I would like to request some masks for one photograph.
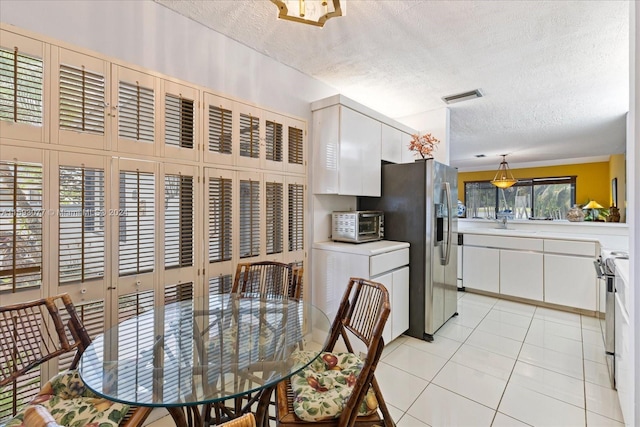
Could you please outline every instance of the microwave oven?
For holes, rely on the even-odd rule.
[[[332,240],[344,242],[359,243],[381,240],[384,236],[384,215],[382,211],[342,211],[342,212],[332,212]]]

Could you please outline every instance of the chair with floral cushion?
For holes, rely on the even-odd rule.
[[[344,294],[332,325],[329,338],[323,352],[311,362],[314,353],[298,351],[291,362],[307,366],[289,379],[279,383],[277,387],[277,425],[282,427],[314,424],[324,426],[395,426],[385,402],[374,374],[384,346],[382,333],[390,312],[388,290],[381,284],[360,278],[351,278]],[[357,355],[351,341],[358,340],[366,346],[366,351]],[[340,337],[344,342],[347,352],[333,352]]]
[[[6,427],[26,426],[33,427],[62,425],[72,427],[90,426],[111,427],[132,427],[142,425],[152,408],[140,407],[136,408],[101,398],[86,388],[75,369],[82,353],[92,341],[80,320],[69,295],[63,294],[57,296],[15,305],[0,307],[0,386],[0,395],[7,393],[15,397],[11,402],[10,414],[14,417],[0,421],[6,423]],[[49,361],[62,358],[71,359],[69,369],[56,375],[43,386],[35,396],[29,392],[40,380],[40,367],[54,368]]]

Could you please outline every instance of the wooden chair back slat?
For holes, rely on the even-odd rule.
[[[302,268],[297,267],[292,264],[288,264],[272,261],[262,261],[251,263],[238,263],[231,292],[249,295],[258,295],[266,297],[287,298],[292,298],[299,299],[302,295]]]

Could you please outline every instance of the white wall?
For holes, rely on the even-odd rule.
[[[640,8],[636,2],[630,1],[630,92],[629,125],[627,143],[627,195],[628,199],[627,210],[627,219],[630,229],[630,298],[632,302],[630,317],[630,322],[635,328],[635,332],[632,336],[634,340],[635,368],[635,424],[640,423],[640,362],[640,301],[640,184],[640,85],[638,81],[640,77],[640,31],[638,27],[640,23]]]
[[[78,46],[186,81],[204,86],[221,93],[252,102],[264,107],[306,119],[310,122],[310,102],[336,94],[336,90],[299,72],[149,0],[106,0],[86,1],[64,0],[1,0],[0,5],[0,19],[5,23]]]
[[[408,126],[419,130],[420,134],[430,133],[441,141],[440,142],[433,154],[435,160],[448,165],[450,164],[450,110],[447,106],[434,110],[425,112],[410,116],[404,117],[397,120]]]

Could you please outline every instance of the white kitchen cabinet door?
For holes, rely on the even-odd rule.
[[[544,301],[546,302],[594,311],[597,310],[597,280],[593,266],[593,258],[544,254]]]
[[[500,257],[499,250],[497,249],[469,246],[463,246],[463,257],[464,283],[465,287],[497,293],[500,291],[500,267],[499,269]]]
[[[403,132],[401,136],[401,163],[413,163],[417,159],[421,158],[419,154],[409,150],[409,145],[412,138],[412,135]]]
[[[381,160],[382,160],[394,163],[402,163],[402,131],[385,124],[382,124],[381,135]]]
[[[390,305],[391,311],[384,328],[382,336],[385,344],[390,343],[393,339],[393,329],[392,325],[393,321],[393,316],[395,311],[394,306],[394,297],[393,293],[394,285],[394,280],[393,273],[389,272],[389,273],[370,279],[376,282],[380,283],[386,287],[389,293]]]
[[[374,196],[379,197],[381,193],[381,162],[380,157],[381,123],[369,117],[348,108],[341,106],[340,120],[340,158],[338,163],[339,167],[339,195]]]
[[[391,340],[396,338],[409,329],[409,266],[396,270],[392,273],[393,277],[393,289],[388,291],[392,293],[391,300],[391,311],[390,315],[391,327]]]
[[[501,294],[541,301],[543,300],[543,254],[520,251],[500,250],[500,292]]]

